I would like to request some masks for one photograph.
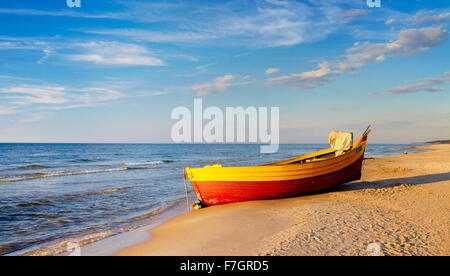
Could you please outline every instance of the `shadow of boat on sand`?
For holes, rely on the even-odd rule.
[[[369,181],[363,181],[346,183],[339,186],[334,191],[348,191],[370,189],[378,189],[396,186],[401,185],[418,185],[427,184],[445,181],[450,181],[450,172],[445,172],[447,173],[442,173],[422,175],[408,177],[396,178],[385,179],[381,180]]]

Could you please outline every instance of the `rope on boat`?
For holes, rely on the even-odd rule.
[[[186,170],[187,169],[183,168],[184,172],[184,184],[185,192],[186,202],[187,212],[190,212],[190,207],[189,203],[188,192],[186,180],[187,176],[186,174]]]

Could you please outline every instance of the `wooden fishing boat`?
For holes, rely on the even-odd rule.
[[[329,189],[339,184],[360,179],[367,139],[370,131],[368,127],[363,135],[352,144],[350,144],[351,149],[336,157],[335,150],[331,148],[281,161],[257,166],[239,167],[224,167],[220,165],[212,165],[201,168],[185,168],[185,177],[189,179],[200,202],[205,206],[244,201],[290,197],[321,190]]]

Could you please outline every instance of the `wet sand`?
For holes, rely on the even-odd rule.
[[[419,148],[430,151],[389,157],[373,158],[365,160],[362,179],[356,182],[347,183],[332,191],[293,198],[247,202],[210,207],[179,216],[149,231],[151,239],[119,251],[116,255],[280,255],[370,255],[374,253],[368,247],[380,248],[380,255],[450,255],[450,145],[432,145]]]

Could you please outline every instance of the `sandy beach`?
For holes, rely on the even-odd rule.
[[[380,244],[381,255],[450,255],[449,217],[450,213],[450,145],[432,145],[419,148],[427,151],[388,157],[365,159],[362,180],[345,184],[332,191],[293,198],[263,201],[246,202],[209,207],[177,217],[151,230],[149,240],[119,251],[115,255],[309,255],[369,255],[373,252],[367,250],[367,246],[372,243]]]

